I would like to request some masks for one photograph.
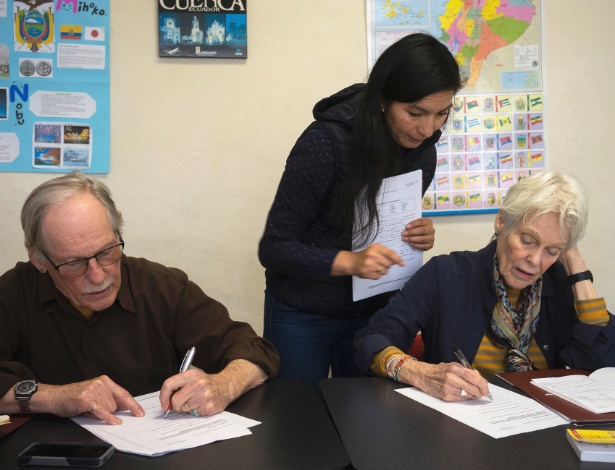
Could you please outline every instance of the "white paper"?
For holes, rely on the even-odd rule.
[[[396,390],[397,392],[444,414],[475,429],[495,438],[500,438],[548,428],[570,423],[568,421],[534,400],[492,384],[488,387],[494,401],[486,399],[470,400],[459,402],[448,402],[431,396],[416,388],[411,387]]]
[[[57,64],[58,68],[91,69],[105,70],[106,50],[105,46],[98,46],[74,44],[60,43],[58,46],[58,51]]]
[[[172,412],[164,419],[164,412],[160,409],[159,392],[154,392],[135,398],[141,405],[146,413],[144,417],[135,417],[126,411],[115,413],[124,422],[120,425],[109,425],[99,420],[82,416],[72,417],[75,422],[105,441],[111,444],[120,451],[148,456],[155,456],[199,446],[213,442],[251,434],[248,428],[261,423],[226,411],[209,417],[202,417],[196,418],[190,414]]]
[[[96,102],[89,94],[81,92],[66,92],[44,91],[38,91],[30,96],[30,111],[37,117],[67,118],[90,119],[96,112]]]
[[[615,412],[615,368],[607,367],[593,372],[590,376],[578,375],[573,375],[558,377],[552,377],[532,379],[531,383],[560,397],[597,414]]]
[[[353,301],[356,301],[401,288],[423,264],[423,251],[412,248],[408,243],[401,241],[401,233],[405,228],[406,224],[422,217],[422,170],[416,171],[390,178],[384,180],[377,198],[378,203],[379,229],[374,240],[370,241],[370,244],[378,243],[395,251],[406,262],[404,267],[396,265],[391,267],[386,275],[382,276],[377,280],[363,279],[353,275]],[[358,245],[355,238],[353,242],[353,251],[359,251],[367,247]]]

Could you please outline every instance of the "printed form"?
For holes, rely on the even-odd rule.
[[[406,224],[422,217],[422,170],[416,171],[383,180],[381,188],[377,197],[378,205],[379,228],[376,236],[369,244],[381,244],[395,251],[406,262],[404,267],[396,265],[391,267],[386,275],[382,276],[377,280],[363,279],[353,275],[353,302],[383,293],[400,289],[422,265],[423,259],[423,251],[415,249],[401,240],[401,233],[405,228]],[[369,245],[358,245],[356,235],[353,240],[353,251],[357,252],[365,248]]]
[[[159,392],[154,392],[135,398],[141,405],[146,413],[144,417],[134,417],[127,411],[115,413],[124,422],[120,425],[110,425],[98,420],[83,416],[72,417],[72,420],[105,441],[113,445],[117,450],[125,452],[148,456],[155,456],[208,444],[213,442],[252,434],[248,428],[261,423],[256,421],[225,411],[212,416],[195,418],[191,414],[173,412],[164,419],[164,411],[160,410]]]
[[[494,438],[500,438],[547,428],[568,424],[567,420],[534,400],[490,383],[489,390],[493,397],[493,401],[486,399],[470,400],[459,402],[448,402],[431,396],[416,388],[410,388],[396,389],[399,393],[446,415]]]

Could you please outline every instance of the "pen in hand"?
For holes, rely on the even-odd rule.
[[[195,347],[193,347],[188,350],[181,364],[179,372],[180,373],[187,371],[190,367],[195,353]],[[171,400],[175,391],[173,391],[171,395],[169,404],[164,416],[166,418],[172,409],[172,405]]]
[[[451,347],[452,347],[454,353],[462,365],[466,368],[471,370],[475,370],[473,368],[465,356],[457,346],[453,343],[451,343]],[[489,400],[493,401],[493,398],[490,392],[488,392],[487,396]]]

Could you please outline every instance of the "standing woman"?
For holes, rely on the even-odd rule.
[[[351,252],[353,234],[364,242],[372,241],[378,226],[377,195],[384,178],[422,169],[423,194],[432,181],[436,166],[436,144],[449,114],[453,97],[462,85],[458,64],[445,46],[432,36],[425,34],[412,34],[391,45],[377,60],[366,84],[356,84],[316,103],[313,112],[315,120],[298,139],[289,156],[259,245],[259,260],[266,269],[264,334],[278,349],[281,359],[278,377],[307,379],[315,385],[331,371],[334,377],[363,375],[354,362],[353,340],[355,333],[366,325],[371,315],[387,303],[392,294],[383,294],[356,302],[352,300],[352,275],[375,280],[386,274],[390,267],[404,262],[396,252],[378,244],[371,244],[363,251]],[[423,218],[407,224],[399,237],[416,249],[428,250],[433,247],[435,236],[432,220]],[[364,224],[353,233],[355,205],[367,214]]]

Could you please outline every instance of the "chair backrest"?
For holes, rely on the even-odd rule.
[[[408,352],[409,355],[415,358],[420,361],[424,360],[423,359],[424,351],[424,343],[422,338],[422,334],[419,332],[416,336],[410,349]]]

